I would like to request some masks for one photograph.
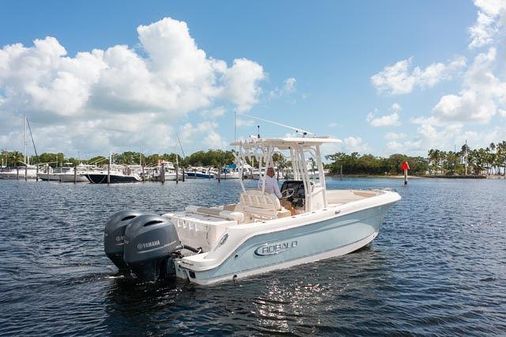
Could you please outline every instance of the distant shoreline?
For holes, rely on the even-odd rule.
[[[379,175],[359,174],[343,174],[342,178],[375,178],[396,179],[402,179],[405,177],[402,175]],[[408,176],[408,179],[412,179],[410,178],[416,179],[425,178],[422,176]],[[336,175],[332,175],[328,174],[330,175],[326,175],[327,177],[338,178],[341,176],[338,174]]]
[[[481,175],[470,175],[464,176],[456,175],[452,176],[448,175],[425,175],[421,176],[413,175],[408,175],[408,179],[421,179],[425,178],[430,179],[506,179],[506,176],[493,175],[489,176]],[[348,174],[343,176],[343,178],[375,178],[396,179],[404,179],[404,175],[378,175],[356,174]],[[335,178],[339,179],[340,175],[338,174],[336,175],[328,175],[328,177]]]

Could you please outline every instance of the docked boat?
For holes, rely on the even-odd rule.
[[[84,176],[88,171],[82,168],[85,166],[77,166],[76,168],[68,166],[64,166],[62,167],[58,167],[53,169],[49,167],[45,168],[46,172],[42,172],[38,173],[38,178],[44,181],[65,182],[88,182],[88,179]]]
[[[24,165],[26,166],[21,166],[14,168],[0,168],[0,179],[11,180],[20,180],[27,179],[32,180],[37,178],[37,170],[36,166],[32,165]]]
[[[148,169],[148,180],[155,181],[175,181],[183,178],[183,172],[177,172],[175,167],[173,163],[165,161],[158,164],[158,166],[154,167]]]
[[[125,211],[117,213],[111,217],[105,227],[104,244],[105,253],[122,272],[144,281],[151,281],[175,277],[188,280],[193,283],[204,285],[233,280],[347,254],[363,247],[376,238],[387,210],[401,198],[398,193],[387,190],[327,190],[320,150],[321,144],[337,142],[339,140],[322,137],[303,138],[253,138],[233,143],[239,148],[236,159],[240,174],[247,159],[255,158],[261,162],[260,169],[264,171],[273,164],[272,155],[277,152],[288,152],[292,166],[293,180],[284,181],[281,188],[283,197],[281,201],[273,195],[265,192],[265,177],[261,177],[261,189],[246,189],[241,180],[242,189],[237,203],[212,207],[188,206],[182,211],[166,213],[162,215],[151,215],[133,211]],[[312,178],[305,163],[312,158],[315,162],[319,173],[318,179]]]
[[[260,180],[261,178],[264,174],[264,172],[262,172],[257,168],[251,168],[247,174],[244,174],[244,178],[246,178],[256,180]],[[290,179],[294,177],[289,177],[284,174],[283,170],[277,169],[279,168],[274,167],[274,169],[276,173],[276,178],[277,180]]]
[[[24,125],[24,154],[23,161],[18,161],[17,164],[23,164],[16,167],[0,167],[0,179],[19,180],[28,180],[37,179],[37,166],[33,165],[30,165],[30,158],[27,154],[27,126],[29,131],[33,146],[34,146],[35,153],[37,156],[37,152],[35,148],[35,144],[28,120],[25,115],[23,119]]]
[[[229,164],[223,168],[221,172],[217,173],[215,176],[216,179],[242,179],[243,177],[244,170],[242,168],[241,170],[234,164]]]
[[[99,170],[89,171],[82,175],[91,183],[96,184],[119,183],[133,183],[142,181],[141,177],[136,173],[131,171],[127,166],[122,169],[116,168],[109,171],[106,169]]]
[[[186,174],[188,178],[193,179],[191,178],[198,179],[212,179],[216,176],[216,172],[209,168],[199,167],[191,167]]]

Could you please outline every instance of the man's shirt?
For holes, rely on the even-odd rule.
[[[278,182],[274,177],[266,176],[265,183],[265,192],[269,193],[270,194],[274,194],[279,198],[283,197],[282,196],[279,187]],[[258,188],[261,189],[262,187],[262,180],[260,179],[258,183]]]

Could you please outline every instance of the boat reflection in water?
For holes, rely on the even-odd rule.
[[[374,336],[374,323],[384,324],[384,315],[378,315],[375,308],[386,306],[390,303],[385,302],[384,289],[391,288],[391,281],[387,272],[388,268],[384,265],[384,256],[381,251],[376,251],[370,246],[366,246],[359,250],[338,259],[330,259],[319,263],[281,271],[252,280],[249,286],[253,283],[260,283],[261,294],[252,300],[253,306],[252,313],[256,319],[252,329],[268,334],[320,335],[324,332],[329,335],[357,335],[359,331],[370,330]],[[365,320],[369,321],[369,326],[356,327],[357,320]],[[363,317],[363,311],[369,312],[367,317]]]

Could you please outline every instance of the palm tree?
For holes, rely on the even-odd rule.
[[[495,146],[496,152],[496,162],[499,169],[502,165],[503,171],[503,175],[505,175],[506,177],[506,141],[501,141],[503,142],[499,143]],[[500,169],[499,170],[499,175],[500,173]]]
[[[458,153],[451,151],[447,151],[445,158],[446,156],[445,168],[447,172],[447,174],[451,175],[455,175],[457,172],[459,161],[459,157],[460,157]]]
[[[432,175],[433,173],[434,164],[435,160],[435,152],[438,150],[431,149],[428,151],[429,165],[429,174]]]
[[[277,168],[277,178],[279,181],[280,173],[282,171],[284,176],[284,170],[287,166],[287,161],[285,157],[284,157],[282,153],[274,153],[272,158],[274,163]]]
[[[482,148],[475,150],[473,150],[476,159],[475,166],[475,174],[480,174],[485,170],[488,168],[488,155],[486,150]]]
[[[462,159],[462,163],[464,166],[464,172],[466,176],[468,172],[467,170],[469,163],[468,157],[469,157],[470,148],[467,144],[467,140],[466,142],[461,148],[461,150],[460,155]]]
[[[475,150],[470,150],[468,153],[467,161],[470,169],[473,174],[478,174],[476,173],[477,161],[478,161],[477,156],[477,151]]]
[[[496,147],[494,143],[492,142],[486,149],[487,153],[488,169],[488,174],[491,175],[495,174],[496,170],[495,171],[496,165]]]
[[[431,171],[431,173],[433,169],[435,174],[441,173],[441,165],[442,159],[444,152],[441,151],[437,149],[431,149],[428,154],[429,156],[429,161],[430,159],[429,166]]]

